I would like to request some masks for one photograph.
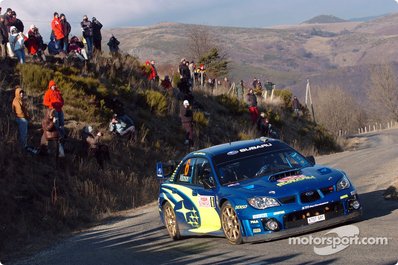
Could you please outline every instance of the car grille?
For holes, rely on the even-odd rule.
[[[333,186],[328,186],[330,187],[325,187],[320,189],[323,194],[326,195],[332,193],[334,190]]]
[[[306,203],[313,202],[321,198],[317,190],[309,190],[311,191],[307,191],[300,194],[300,200],[302,203]]]
[[[335,202],[303,210],[288,214],[283,217],[284,225],[285,229],[293,228],[308,225],[307,218],[310,217],[322,214],[325,214],[325,219],[327,220],[336,217],[344,215],[344,210],[343,205],[339,202]]]
[[[282,204],[286,204],[295,203],[296,201],[296,197],[297,196],[294,195],[290,196],[279,198],[278,199]]]

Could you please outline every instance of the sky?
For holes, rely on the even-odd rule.
[[[54,11],[65,14],[72,26],[72,34],[80,34],[80,22],[85,14],[90,18],[95,17],[107,28],[113,28],[135,26],[145,26],[165,22],[173,22],[221,26],[254,27],[268,27],[276,25],[287,25],[298,24],[319,15],[333,15],[343,19],[348,19],[375,16],[398,12],[398,0],[203,0],[199,1],[194,0],[90,0],[0,0],[3,14],[8,7],[16,11],[17,17],[23,21],[27,30],[31,24],[36,24],[43,36],[48,36],[50,31],[50,24]]]

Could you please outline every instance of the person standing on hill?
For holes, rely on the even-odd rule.
[[[236,86],[236,95],[239,101],[243,101],[244,93],[244,82],[245,81],[241,80],[240,81]]]
[[[62,49],[61,45],[64,38],[65,37],[62,25],[60,20],[59,15],[57,12],[54,12],[54,14],[53,19],[51,23],[52,33],[53,38],[54,36],[55,42],[55,47],[58,52]]]
[[[84,15],[83,17],[83,21],[80,23],[82,28],[83,36],[84,37],[86,41],[87,47],[88,56],[90,57],[92,56],[93,48],[93,26],[91,21],[89,20],[88,19],[87,15]]]
[[[253,89],[250,89],[247,95],[247,103],[249,107],[249,112],[251,116],[252,123],[254,124],[257,122],[259,114],[257,106],[257,98],[253,91]]]
[[[0,42],[1,56],[2,58],[6,58],[7,54],[7,50],[8,36],[7,26],[5,25],[5,21],[4,16],[0,16]]]
[[[101,53],[101,45],[102,37],[101,30],[103,26],[96,18],[97,17],[93,17],[92,20],[93,38],[93,40],[94,52],[99,53]]]
[[[15,96],[12,103],[12,110],[15,116],[16,122],[18,126],[19,132],[19,141],[23,149],[27,147],[28,127],[28,120],[29,116],[26,105],[25,100],[24,102],[25,93],[20,87],[18,84],[15,88]]]
[[[24,64],[25,62],[25,46],[24,44],[26,36],[21,32],[19,32],[17,28],[15,26],[11,26],[10,31],[9,40],[11,49],[13,53],[17,56],[19,63]]]
[[[188,100],[184,100],[183,103],[182,107],[180,107],[180,117],[182,125],[185,131],[185,140],[184,144],[188,145],[193,146],[193,113],[190,107],[190,105]]]
[[[61,47],[66,54],[68,53],[69,37],[69,35],[71,31],[71,26],[69,22],[67,20],[65,15],[63,14],[61,14],[60,17],[60,23],[61,23],[64,35],[64,37],[62,40],[62,45]]]
[[[119,55],[119,45],[120,43],[114,35],[112,35],[109,40],[107,44],[109,46],[110,54],[113,57],[115,57]]]
[[[54,109],[55,124],[56,128],[59,130],[60,136],[63,140],[65,138],[64,123],[64,114],[62,108],[64,104],[64,101],[61,93],[54,80],[51,80],[49,83],[48,88],[44,95],[43,101],[43,105],[49,109],[50,110]]]

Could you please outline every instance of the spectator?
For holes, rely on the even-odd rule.
[[[158,79],[159,79],[155,65],[155,61],[153,60],[151,61],[146,61],[146,66],[147,64],[150,68],[150,72],[148,78],[151,84],[151,88],[152,87],[157,84],[158,84]]]
[[[5,25],[5,21],[4,16],[1,15],[0,18],[0,43],[1,55],[0,53],[1,58],[6,58],[7,54],[7,50],[8,36],[7,26]]]
[[[253,91],[253,89],[250,89],[247,95],[247,103],[249,107],[249,112],[251,116],[252,123],[255,124],[257,121],[259,115],[257,105],[257,98]]]
[[[94,51],[100,53],[101,53],[101,45],[102,37],[101,30],[103,26],[96,18],[97,17],[93,17],[92,20],[93,38]]]
[[[190,107],[189,101],[184,99],[182,107],[180,107],[180,117],[182,125],[185,131],[185,140],[184,144],[188,145],[193,146],[193,113]]]
[[[28,120],[29,116],[24,98],[25,96],[25,92],[17,85],[15,88],[15,96],[12,103],[12,110],[15,116],[16,122],[18,126],[19,132],[19,141],[23,149],[27,147],[28,127]]]
[[[29,30],[28,33],[28,39],[25,44],[26,48],[27,46],[28,53],[32,55],[34,59],[37,58],[42,61],[46,61],[46,58],[44,54],[44,49],[45,51],[46,47],[43,41],[41,34],[40,34],[38,29],[35,25],[31,25]]]
[[[13,21],[12,10],[11,8],[7,8],[5,15],[4,13],[5,24],[7,28],[7,32],[10,32],[10,28],[12,25]]]
[[[169,91],[171,88],[172,90],[172,84],[170,79],[168,75],[166,75],[164,79],[164,80],[161,81],[161,87],[166,90]]]
[[[10,29],[9,41],[12,52],[17,56],[19,63],[24,64],[25,62],[25,49],[24,42],[26,37],[23,33],[18,31],[18,30],[15,26],[11,26]]]
[[[84,45],[81,41],[77,36],[73,36],[70,40],[70,44],[68,46],[68,53],[71,53],[83,61],[88,59],[87,53],[84,47]]]
[[[252,83],[253,89],[257,88],[258,82],[258,81],[256,77],[252,80],[254,81]]]
[[[60,21],[64,35],[64,37],[62,40],[62,45],[61,47],[65,53],[66,54],[68,53],[69,37],[69,35],[71,31],[71,26],[69,22],[67,20],[65,15],[63,14],[61,14],[60,17]]]
[[[90,125],[83,127],[82,138],[87,151],[88,156],[93,156],[95,157],[97,162],[101,169],[105,168],[104,167],[104,162],[110,159],[108,146],[105,145],[100,143],[100,140],[103,135],[101,132],[94,133],[93,129]]]
[[[275,139],[279,139],[279,134],[274,128],[271,124],[268,118],[269,117],[266,117],[264,112],[262,112],[257,122],[257,125],[260,132],[262,136],[270,137]]]
[[[120,42],[112,35],[109,40],[107,44],[109,48],[111,56],[114,57],[118,55],[119,53],[119,46]]]
[[[52,34],[51,34],[54,39],[55,43],[55,48],[59,53],[63,47],[61,47],[62,42],[65,36],[64,33],[62,25],[60,20],[59,15],[57,12],[54,12],[54,16],[52,22],[51,21]]]
[[[236,95],[238,99],[238,100],[243,101],[244,89],[244,84],[243,80],[239,80],[241,81],[236,85]]]
[[[45,92],[43,100],[43,105],[49,109],[50,110],[54,109],[55,124],[56,128],[59,130],[61,140],[63,140],[66,136],[64,129],[64,114],[62,108],[64,104],[64,101],[61,93],[54,80],[50,80],[47,91]]]
[[[132,120],[129,116],[125,115],[120,116],[116,114],[114,114],[112,119],[109,125],[109,131],[113,132],[114,134],[121,135],[119,136],[129,135],[129,139],[135,141],[136,139],[136,133],[134,124]]]
[[[41,142],[40,151],[41,154],[48,154],[49,149],[54,149],[55,151],[53,152],[58,153],[58,157],[65,157],[63,145],[59,142],[60,138],[60,135],[59,130],[56,125],[57,121],[56,114],[56,110],[54,109],[47,109],[46,112],[45,116],[42,121],[42,124],[43,134],[41,138]],[[52,148],[48,148],[50,142],[56,145]]]
[[[86,41],[87,47],[88,56],[90,57],[92,56],[93,48],[93,26],[91,21],[89,20],[88,19],[87,15],[85,15],[83,16],[83,20],[81,23],[82,30],[83,32],[83,36]]]
[[[292,102],[292,106],[294,114],[298,117],[300,113],[299,113],[301,109],[301,105],[297,97],[295,95]]]
[[[16,17],[16,12],[14,11],[11,12],[12,18],[12,22],[10,24],[11,26],[15,26],[18,30],[20,32],[24,32],[24,25],[22,21]]]

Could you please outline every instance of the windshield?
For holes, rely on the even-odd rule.
[[[263,153],[258,155],[245,157],[241,159],[219,164],[217,167],[218,174],[221,185],[227,185],[239,182],[243,180],[257,178],[285,171],[311,166],[311,165],[304,157],[294,150],[279,150],[281,151]]]

